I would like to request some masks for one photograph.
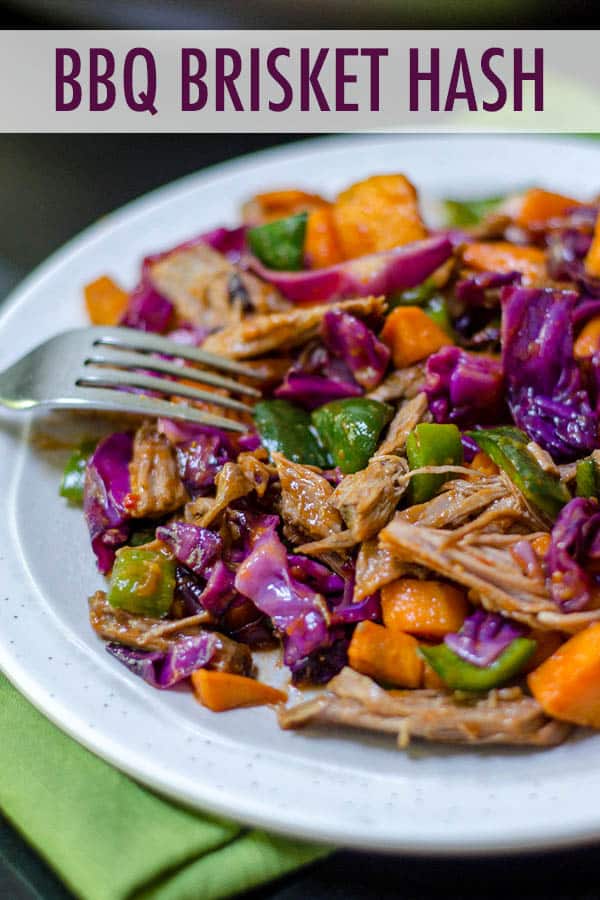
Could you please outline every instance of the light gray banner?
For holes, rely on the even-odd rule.
[[[429,131],[600,132],[600,65],[598,61],[598,31],[246,31],[1,31],[0,35],[0,132],[272,132]]]

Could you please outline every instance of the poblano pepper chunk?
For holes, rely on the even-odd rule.
[[[107,601],[114,607],[122,609],[130,613],[158,618],[164,617],[168,613],[173,601],[175,588],[175,563],[164,555],[157,551],[123,546],[116,554]]]
[[[268,267],[275,270],[294,271],[303,269],[305,237],[306,233],[307,214],[305,212],[249,229],[247,233],[248,244],[253,253]]]
[[[459,429],[453,424],[420,423],[409,434],[406,444],[407,459],[411,470],[428,466],[461,465],[463,461],[463,449]],[[431,499],[444,483],[454,476],[450,474],[432,474],[416,474],[411,480],[409,491],[412,504],[424,503]]]
[[[59,490],[60,496],[66,498],[69,502],[79,504],[83,503],[83,498],[86,468],[87,463],[95,448],[96,442],[92,441],[88,441],[81,444],[81,446],[71,454],[63,472],[62,480]]]
[[[332,456],[334,464],[345,474],[351,474],[365,468],[377,447],[382,429],[391,419],[393,411],[387,404],[365,398],[350,398],[333,401],[313,411],[312,420],[322,442]]]
[[[454,333],[451,319],[446,299],[442,296],[438,295],[434,295],[423,305],[423,310],[431,320],[435,322],[438,326],[450,336],[453,337]]]
[[[421,646],[418,651],[450,689],[475,692],[486,691],[496,688],[504,684],[520,673],[536,649],[536,641],[526,638],[515,638],[490,666],[480,667],[464,660],[444,643],[430,647]]]
[[[263,444],[269,452],[280,452],[288,459],[294,462],[326,468],[332,463],[314,430],[309,413],[286,400],[280,399],[260,401],[254,408],[255,423]]]
[[[529,438],[524,432],[514,426],[503,426],[491,429],[466,432],[478,445],[498,466],[504,470],[530,503],[554,520],[562,508],[571,498],[569,491],[559,478],[541,467],[535,458],[527,449]]]
[[[599,474],[597,470],[597,465],[592,457],[587,458],[579,461],[576,468],[576,495],[579,497],[594,498],[598,498],[599,494]]]

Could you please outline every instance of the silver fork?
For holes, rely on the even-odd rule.
[[[0,405],[13,410],[26,410],[38,407],[119,412],[165,417],[243,432],[249,427],[238,421],[215,415],[186,405],[122,389],[150,390],[166,396],[177,396],[251,414],[253,408],[237,399],[201,389],[202,384],[222,388],[245,397],[258,398],[262,395],[257,388],[240,383],[230,375],[261,378],[251,367],[157,335],[122,327],[89,327],[68,331],[51,338],[34,349],[0,374]],[[211,367],[207,370],[176,364],[174,358]],[[182,378],[198,382],[198,388],[179,382]],[[172,359],[164,359],[155,354],[162,354]]]

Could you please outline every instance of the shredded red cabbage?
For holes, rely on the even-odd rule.
[[[545,560],[548,574],[548,583],[551,597],[565,613],[576,612],[586,608],[591,600],[593,589],[597,586],[594,577],[585,569],[593,565],[597,566],[600,556],[600,508],[594,499],[574,498],[562,509],[552,529],[550,546]]]
[[[289,400],[310,411],[333,400],[363,395],[363,390],[355,380],[345,361],[337,358],[322,344],[313,344],[304,350],[288,371],[282,383],[274,392],[275,396]]]
[[[127,541],[130,531],[126,501],[130,491],[129,463],[133,453],[133,436],[126,433],[114,433],[99,443],[88,463],[85,476],[83,509],[98,567],[102,573],[107,573],[112,567],[116,549]]]
[[[175,641],[166,652],[152,651],[148,652],[130,648],[112,641],[106,645],[106,650],[136,675],[157,689],[168,689],[191,674],[194,670],[208,666],[218,646],[218,638],[215,633],[203,632],[197,635],[184,636]]]
[[[222,540],[220,536],[209,530],[194,524],[181,521],[176,521],[164,526],[159,526],[156,530],[156,538],[167,545],[177,560],[198,575],[204,575],[207,566],[222,550]]]
[[[578,296],[574,292],[508,287],[502,291],[502,357],[507,386],[508,403],[515,423],[558,461],[572,460],[594,449],[597,443],[598,422],[573,354],[572,312]]]
[[[357,318],[340,310],[331,310],[324,316],[321,327],[321,334],[323,342],[330,351],[345,362],[357,382],[366,390],[370,390],[377,386],[385,374],[391,355],[390,349],[378,339],[370,328]]]
[[[287,299],[294,301],[331,301],[348,298],[392,293],[399,290],[404,290],[420,284],[448,258],[453,250],[449,239],[442,235],[389,250],[344,262],[328,268],[296,272],[282,272],[268,269],[252,256],[248,261],[249,267],[264,280],[276,286]]]
[[[487,613],[482,610],[478,610],[470,616],[466,618],[461,629],[458,633],[447,634],[444,639],[446,645],[464,660],[482,668],[490,666],[498,657],[516,638],[521,637],[524,633],[522,626],[495,613]]]
[[[476,273],[464,279],[457,281],[454,290],[456,297],[463,302],[474,305],[484,304],[489,298],[488,292],[512,284],[520,283],[521,275],[517,272],[511,272],[505,273],[485,271]]]
[[[504,412],[504,385],[501,362],[491,357],[473,354],[453,346],[446,346],[429,357],[426,366],[426,378],[424,390],[428,398],[429,408],[436,422],[443,423],[453,423],[465,428],[478,424],[497,422]]]

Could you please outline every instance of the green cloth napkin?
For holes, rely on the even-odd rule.
[[[3,813],[76,894],[88,900],[216,900],[253,887],[291,871],[330,852],[327,848],[280,838],[209,816],[191,812],[158,797],[76,743],[46,719],[0,674],[0,807]]]

